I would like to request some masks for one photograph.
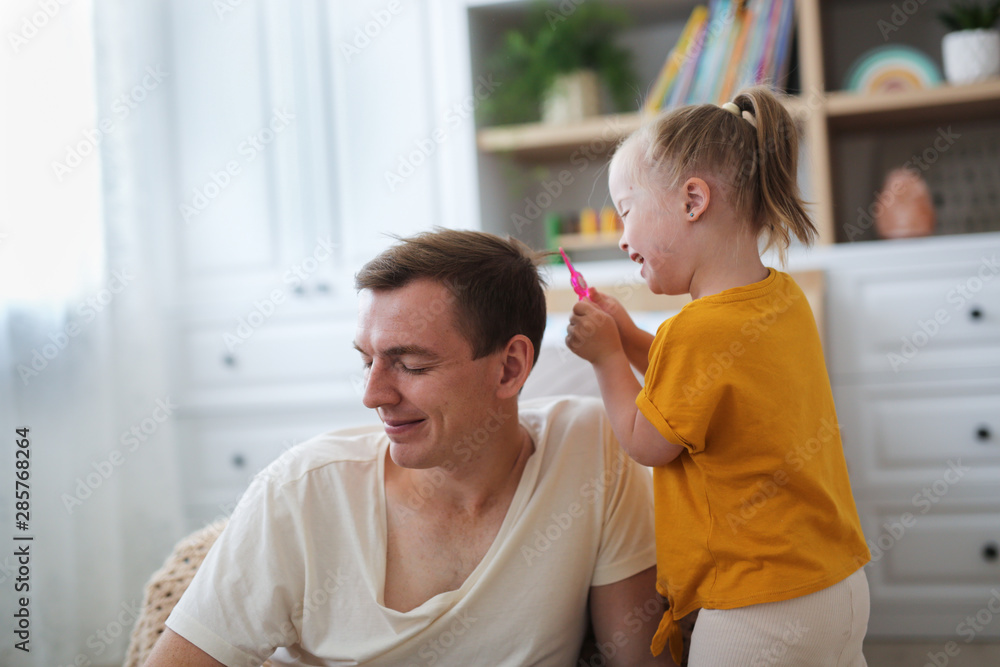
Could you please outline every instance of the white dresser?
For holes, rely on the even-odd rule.
[[[867,567],[873,600],[869,636],[935,636],[967,641],[1000,635],[1000,471],[1000,233],[840,246],[827,263],[827,357],[853,488],[873,561]]]

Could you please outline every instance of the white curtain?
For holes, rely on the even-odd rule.
[[[170,79],[164,74],[157,3],[128,3],[118,0],[8,1],[4,3],[0,115],[0,153],[3,165],[0,219],[0,365],[0,462],[0,613],[8,629],[22,594],[29,599],[30,653],[18,650],[7,628],[0,646],[0,665],[120,665],[143,585],[181,529],[178,477],[165,355],[170,279],[166,196],[169,180],[166,89]],[[30,516],[26,530],[17,529],[14,504],[15,428],[30,428]],[[14,594],[19,565],[13,557],[15,545],[30,544],[30,591]],[[32,542],[14,542],[13,536],[32,536]]]

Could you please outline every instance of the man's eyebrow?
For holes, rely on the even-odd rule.
[[[417,356],[435,359],[439,358],[438,354],[424,347],[416,345],[400,345],[389,348],[384,351],[385,356],[391,357],[408,356]]]
[[[381,354],[387,357],[414,356],[418,356],[433,359],[438,359],[439,355],[424,347],[416,345],[398,345],[384,350]],[[359,353],[367,355],[368,353],[361,349],[356,342],[352,345]]]

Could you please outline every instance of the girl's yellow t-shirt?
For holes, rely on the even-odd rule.
[[[814,316],[803,292],[788,274],[771,269],[763,281],[692,301],[660,326],[650,350],[645,384],[635,404],[666,439],[686,449],[671,463],[653,469],[656,524],[658,589],[671,603],[651,647],[657,656],[669,639],[674,659],[679,661],[681,637],[674,621],[699,608],[725,609],[794,598],[821,590],[846,578],[870,560],[851,490],[829,379]]]

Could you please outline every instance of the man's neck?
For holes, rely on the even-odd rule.
[[[398,493],[410,497],[422,507],[438,511],[461,513],[472,516],[489,511],[499,501],[509,501],[517,487],[526,463],[534,451],[534,444],[530,436],[515,418],[506,421],[482,443],[473,443],[463,448],[455,447],[456,454],[438,466],[425,469],[408,469],[397,466],[387,454],[386,461],[386,485],[393,484]]]
[[[522,429],[515,419],[492,435],[468,461],[425,469],[406,469],[395,465],[387,455],[386,465],[387,531],[386,569],[383,602],[389,608],[403,612],[411,610],[438,594],[459,589],[482,560],[496,539],[509,511],[527,462],[534,450],[534,445],[526,430]]]

